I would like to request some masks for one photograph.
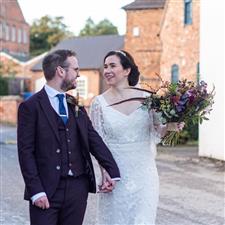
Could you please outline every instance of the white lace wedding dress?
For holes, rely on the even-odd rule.
[[[159,140],[159,135],[154,131],[152,115],[140,108],[139,108],[129,115],[126,115],[109,106],[103,96],[99,95],[93,100],[90,111],[90,115],[93,125],[105,142],[112,153],[119,167],[121,175],[121,180],[117,184],[112,193],[102,193],[98,194],[97,225],[151,225],[155,224],[156,213],[159,193],[159,186],[157,169],[155,163],[156,145]]]

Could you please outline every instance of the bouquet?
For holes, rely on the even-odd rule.
[[[150,93],[149,97],[143,97],[133,98],[121,101],[114,104],[120,104],[126,101],[138,100],[142,102],[142,108],[146,110],[154,110],[158,113],[158,117],[162,125],[172,122],[176,122],[178,123],[183,122],[186,124],[190,123],[194,124],[203,122],[203,120],[208,120],[207,115],[212,109],[215,88],[210,92],[207,91],[207,85],[203,80],[197,84],[192,81],[185,80],[175,83],[171,83],[167,81],[163,81],[159,75],[161,82],[160,86],[157,90],[151,91],[145,89],[132,87],[131,89],[134,89]],[[179,139],[179,132],[175,131],[170,131],[163,137],[162,142],[163,145],[174,145],[178,143]]]

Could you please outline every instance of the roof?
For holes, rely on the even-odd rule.
[[[15,63],[20,64],[25,64],[30,58],[30,56],[28,55],[23,55],[13,54],[8,51],[4,49],[2,50],[0,50],[0,58],[1,56],[1,55],[8,58],[9,59],[14,61]]]
[[[15,21],[21,22],[22,23],[26,23],[28,27],[28,24],[26,22],[23,14],[19,4],[18,1],[19,0],[13,0],[9,1],[5,0],[6,1],[1,1],[1,10],[0,17],[2,17],[6,22],[11,21],[13,23]]]
[[[103,36],[98,36],[78,37],[72,38],[61,41],[57,46],[53,48],[50,52],[60,49],[67,49],[75,51],[77,55],[77,57],[79,61],[79,65],[80,69],[98,69],[102,67],[104,55],[105,56],[109,51],[114,50],[123,49],[124,45],[124,36],[116,35],[101,35]],[[43,57],[39,62],[32,67],[32,71],[38,71],[42,70],[42,63]]]
[[[15,54],[8,52],[8,54],[19,61],[24,63],[25,62],[26,62],[31,59],[30,55],[28,54],[18,55],[20,54]]]
[[[136,10],[147,9],[164,8],[164,7],[166,0],[137,0],[123,7],[123,9],[128,10]]]

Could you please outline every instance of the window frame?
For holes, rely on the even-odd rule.
[[[193,4],[192,0],[184,0],[184,23],[185,25],[189,25],[193,23]]]

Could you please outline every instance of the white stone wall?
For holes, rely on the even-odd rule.
[[[224,33],[225,20],[224,22],[225,0],[217,0],[213,1],[209,0],[201,0],[200,12],[200,69],[201,79],[205,80],[209,85],[209,90],[214,83],[216,89],[215,102],[213,106],[213,110],[209,117],[210,121],[206,121],[200,126],[199,141],[199,156],[203,156],[210,157],[222,160],[225,160],[224,139],[224,126],[225,104],[224,78],[225,74],[224,65],[224,42],[225,38]]]
[[[44,77],[42,77],[38,79],[35,81],[35,92],[36,92],[40,91],[43,87],[45,85],[46,81]]]

